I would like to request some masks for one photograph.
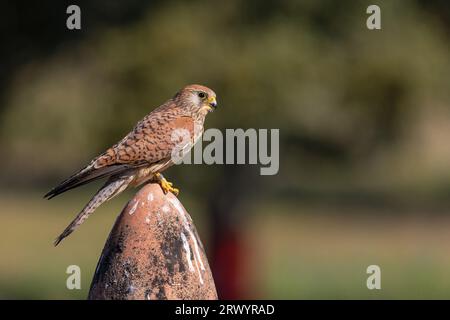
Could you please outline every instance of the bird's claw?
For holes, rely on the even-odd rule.
[[[159,183],[165,195],[166,194],[169,192],[173,193],[176,197],[179,193],[179,189],[173,187],[173,183],[172,183],[168,181],[164,178],[160,179]]]

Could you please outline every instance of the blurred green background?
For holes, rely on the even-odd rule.
[[[50,1],[23,4],[6,1],[1,13],[0,90],[0,298],[61,299],[85,299],[98,258],[114,220],[132,193],[126,193],[101,207],[82,227],[55,249],[51,243],[87,201],[99,185],[83,187],[50,201],[41,199],[45,192],[124,136],[137,121],[188,83],[206,84],[217,92],[220,109],[207,118],[206,128],[280,128],[280,172],[274,176],[259,176],[259,166],[190,165],[172,167],[166,174],[181,190],[180,198],[196,223],[215,271],[215,247],[232,233],[239,243],[237,261],[231,262],[238,275],[232,279],[221,276],[221,269],[214,272],[221,297],[309,299],[382,298],[450,298],[450,82],[450,10],[448,1],[397,0],[376,2],[381,8],[382,30],[372,32],[366,28],[366,9],[373,1],[188,1]],[[82,8],[82,30],[68,31],[65,26],[67,5],[75,3]],[[82,269],[82,290],[66,290],[66,268],[73,263]],[[366,267],[373,264],[381,266],[381,290],[366,289]],[[220,292],[230,281],[238,295]]]

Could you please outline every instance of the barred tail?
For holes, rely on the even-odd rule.
[[[89,217],[100,205],[116,196],[126,189],[129,183],[133,180],[134,176],[127,176],[123,177],[111,177],[105,184],[94,196],[87,204],[83,209],[76,217],[59,236],[55,239],[54,244],[56,246],[66,237],[69,235]]]

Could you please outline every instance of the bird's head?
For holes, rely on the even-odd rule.
[[[187,109],[195,115],[199,115],[204,116],[209,112],[214,111],[217,107],[216,95],[214,91],[207,87],[200,85],[188,85],[179,91],[175,97],[177,104]]]

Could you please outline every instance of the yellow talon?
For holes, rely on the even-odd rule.
[[[173,183],[170,182],[165,179],[162,175],[158,173],[156,176],[160,185],[162,189],[165,194],[170,191],[171,192],[176,196],[179,194],[179,189],[173,187]]]

